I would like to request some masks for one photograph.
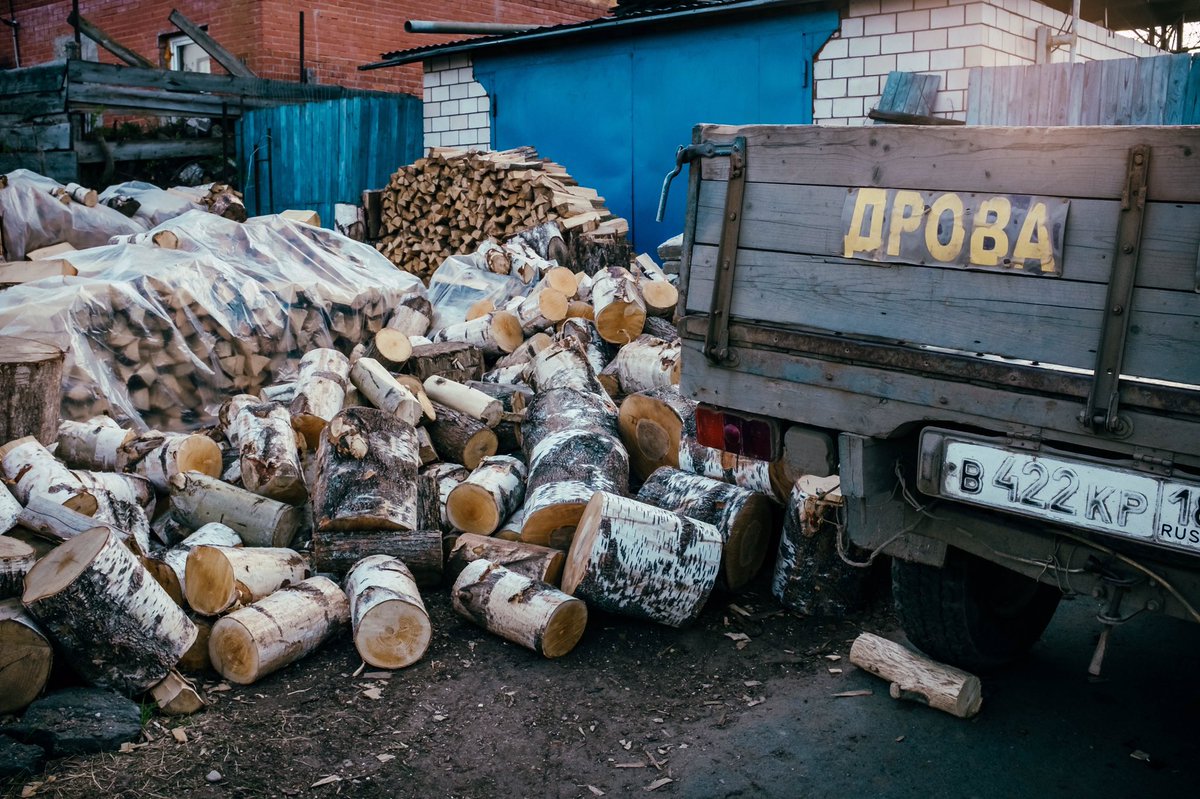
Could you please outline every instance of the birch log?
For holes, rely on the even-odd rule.
[[[238,394],[224,401],[219,407],[217,416],[218,420],[218,428],[228,443],[235,447],[238,445],[236,422],[242,411],[251,406],[273,400],[260,399],[251,394]]]
[[[371,358],[376,361],[389,371],[396,371],[408,360],[412,352],[412,345],[407,334],[401,331],[385,327],[377,332],[365,350],[365,357]]]
[[[85,422],[62,420],[59,425],[56,456],[69,466],[75,468],[111,472],[118,472],[124,470],[123,446],[136,437],[135,431],[124,429],[114,420],[106,416],[97,416]]]
[[[147,517],[153,516],[156,508],[157,498],[154,488],[148,479],[135,474],[125,473],[94,471],[78,469],[71,472],[85,487],[94,492],[104,491],[111,495],[112,500],[140,507]]]
[[[140,694],[163,679],[196,638],[196,629],[181,609],[143,567],[110,529],[96,528],[65,542],[39,561],[27,575],[23,603],[79,674],[93,684],[130,694]]]
[[[0,447],[0,467],[14,497],[23,505],[27,505],[32,497],[36,495],[44,497],[50,501],[89,516],[95,513],[98,507],[97,499],[68,468],[56,459],[35,437],[27,436],[10,442]]]
[[[552,338],[543,331],[532,335],[512,352],[496,360],[495,367],[500,368],[528,363],[539,352],[549,346],[552,342]]]
[[[598,491],[626,494],[628,489],[628,456],[619,440],[612,436],[583,429],[568,429],[551,435],[539,442],[531,457],[526,492],[521,542],[564,547],[569,545],[574,528],[592,497]]]
[[[414,292],[404,297],[393,311],[385,325],[386,328],[399,331],[408,336],[424,336],[428,330],[433,316],[432,306],[423,292],[419,294]]]
[[[539,653],[548,658],[560,657],[571,651],[582,637],[587,621],[587,606],[581,601],[547,584],[535,580],[484,559],[479,559],[468,564],[458,576],[451,593],[452,604],[456,612],[494,634]]]
[[[247,546],[262,547],[284,547],[290,544],[301,522],[302,514],[300,509],[227,484],[206,475],[190,472],[172,477],[170,501],[172,509],[181,521],[196,529],[211,522],[221,522],[235,530]]]
[[[572,389],[541,390],[529,401],[519,430],[523,452],[527,462],[531,463],[533,451],[542,440],[552,434],[566,430],[585,430],[600,434],[617,437],[618,419],[616,407],[604,392],[593,393],[576,391]]]
[[[599,376],[611,361],[617,349],[601,337],[594,323],[590,320],[578,318],[569,318],[563,322],[559,330],[559,338],[573,338],[582,346],[587,359],[594,373]]]
[[[453,528],[447,513],[447,504],[450,493],[458,485],[469,477],[471,470],[460,464],[444,462],[430,466],[422,471],[422,476],[431,476],[437,485],[437,498],[423,498],[423,502],[436,501],[439,512],[440,529],[444,532],[450,532]]]
[[[316,576],[280,590],[261,600],[221,618],[214,624],[208,645],[213,668],[226,679],[237,684],[251,684],[265,676],[308,655],[349,623],[349,604],[346,595],[335,583],[324,577]]]
[[[498,455],[483,459],[466,480],[453,488],[446,502],[447,514],[451,525],[461,531],[483,535],[490,535],[520,506],[524,498],[527,471],[524,464],[516,458],[506,455]]]
[[[524,505],[512,513],[509,517],[493,535],[493,539],[500,540],[518,542],[521,538],[521,532],[524,525]]]
[[[355,363],[350,372],[350,380],[362,395],[375,407],[413,426],[420,424],[424,414],[422,406],[418,399],[394,377],[389,372],[380,362],[370,357],[362,357]]]
[[[19,337],[0,336],[0,443],[31,436],[48,446],[55,441],[59,424],[62,389],[64,352],[51,345]]]
[[[337,350],[320,348],[308,352],[301,358],[295,396],[290,406],[293,426],[303,434],[309,448],[316,448],[320,440],[320,434],[326,425],[343,407],[348,376],[350,368],[348,359]]]
[[[611,267],[595,275],[591,296],[595,324],[604,340],[619,345],[627,344],[641,334],[646,319],[646,308],[636,283],[629,271],[621,267]]]
[[[0,601],[20,596],[23,592],[25,575],[32,567],[36,560],[35,550],[26,543],[12,537],[0,535]]]
[[[695,621],[714,586],[720,571],[722,542],[720,533],[712,525],[605,491],[593,496],[581,518],[564,567],[563,590],[600,609],[679,627]]]
[[[564,557],[563,550],[469,533],[463,533],[456,540],[447,559],[447,572],[449,577],[456,578],[467,565],[477,560],[484,559],[511,571],[550,585],[560,584]]]
[[[677,342],[680,338],[677,327],[673,324],[665,319],[658,317],[651,316],[647,318],[643,333],[656,337],[669,342]]]
[[[668,280],[666,275],[647,253],[637,256],[636,265],[641,274],[637,283],[648,313],[661,318],[668,318],[672,316],[678,302],[678,290]]]
[[[549,347],[538,353],[531,362],[529,369],[530,382],[537,391],[542,392],[558,389],[569,389],[590,393],[601,393],[603,389],[597,379],[583,345],[573,338],[559,338]]]
[[[772,505],[766,497],[730,484],[666,467],[654,472],[643,484],[637,495],[639,501],[707,523],[716,528],[723,538],[721,584],[730,591],[741,590],[756,575],[764,562],[774,527]]]
[[[208,642],[211,635],[212,624],[215,620],[193,613],[188,613],[189,617],[197,629],[197,637],[195,642],[180,659],[176,667],[183,672],[194,673],[202,672],[211,670],[211,663],[208,652]]]
[[[971,718],[979,712],[982,703],[981,682],[977,676],[926,658],[898,644],[871,633],[861,633],[850,649],[850,663],[890,682],[890,695],[896,699],[906,699],[925,704],[960,718]]]
[[[176,475],[192,472],[215,478],[220,476],[222,468],[221,450],[215,441],[205,435],[152,432],[141,435],[127,443],[123,450],[128,469],[148,479],[158,491],[165,492],[169,490],[171,481]]]
[[[503,413],[502,403],[489,395],[460,383],[438,376],[430,376],[423,384],[426,392],[431,400],[482,422],[490,428],[494,428],[500,421]]]
[[[18,519],[20,526],[32,531],[46,538],[56,541],[65,541],[96,527],[100,526],[94,518],[65,507],[42,495],[37,494],[30,497],[29,501],[22,510]]]
[[[514,307],[509,310],[517,317],[524,335],[530,336],[553,327],[567,317],[568,298],[544,281],[538,285],[543,287],[536,289],[523,299],[517,297],[514,301]]]
[[[234,420],[235,435],[240,454],[240,476],[243,487],[256,494],[290,504],[302,503],[308,495],[300,460],[304,439],[292,426],[292,416],[286,408],[277,403],[262,403],[246,406]]]
[[[40,695],[49,679],[53,663],[53,651],[50,641],[34,619],[23,607],[19,599],[0,600],[0,714],[17,713]]]
[[[578,291],[578,281],[575,273],[565,266],[555,266],[547,269],[542,280],[550,287],[563,294],[565,299],[572,299]]]
[[[747,489],[778,499],[786,496],[778,484],[770,462],[732,453],[701,445],[694,438],[686,437],[681,441],[679,455],[679,466],[681,470],[732,483]]]
[[[436,412],[431,401],[425,391],[422,381],[411,375],[402,374],[393,376],[397,382],[413,396],[419,403],[422,413],[422,421],[431,422],[436,419]]]
[[[523,384],[527,381],[528,363],[519,363],[504,367],[498,367],[484,373],[480,379],[483,382],[493,384],[514,385]]]
[[[314,530],[312,545],[312,563],[314,571],[340,577],[348,573],[355,563],[370,555],[384,555],[401,560],[411,571],[417,584],[423,587],[433,587],[441,584],[444,565],[441,529],[419,529],[410,531],[383,530],[337,531]]]
[[[402,668],[417,662],[427,651],[432,635],[432,627],[413,575],[402,561],[386,555],[371,555],[357,562],[350,571],[345,580],[355,647],[362,659],[372,667],[388,669]]]
[[[240,536],[231,528],[218,522],[203,525],[173,548],[163,551],[156,555],[143,558],[143,563],[152,576],[158,581],[177,604],[185,605],[186,564],[188,555],[195,547],[203,545],[234,548],[243,545]]]
[[[426,425],[436,450],[444,460],[461,463],[473,470],[484,458],[497,454],[498,446],[497,435],[483,423],[458,411],[435,402],[436,421]]]
[[[305,557],[291,549],[263,547],[226,547],[203,544],[192,547],[187,554],[185,568],[184,592],[189,607],[198,613],[209,616],[219,615],[233,608],[250,604],[285,586],[299,582],[310,576],[311,570]]]
[[[0,481],[0,535],[8,532],[18,523],[22,509],[21,505],[4,484]]]
[[[438,331],[431,337],[434,342],[460,342],[477,348],[487,355],[498,356],[512,352],[525,340],[520,321],[516,316],[506,311],[496,311],[470,321],[450,325]]]
[[[644,334],[620,348],[615,357],[598,378],[610,395],[628,394],[679,384],[682,362],[680,341],[670,342]]]
[[[314,525],[321,530],[391,529],[406,530],[417,529],[418,498],[416,477],[421,461],[414,427],[381,410],[357,407],[344,410],[331,421],[322,436],[318,457],[318,475],[313,493]]]
[[[528,386],[470,381],[467,386],[488,395],[499,401],[502,409],[501,421],[493,428],[498,440],[498,454],[509,454],[521,450],[521,442],[519,429],[524,417],[524,409],[533,396],[533,391]]]

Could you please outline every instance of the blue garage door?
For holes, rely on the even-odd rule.
[[[636,248],[647,251],[683,229],[686,179],[674,186],[666,220],[660,225],[654,220],[662,179],[673,166],[676,146],[690,142],[692,125],[705,122],[731,124],[812,123],[812,59],[839,24],[834,11],[784,18],[779,17],[668,32],[610,34],[609,41],[557,45],[540,43],[537,52],[491,56],[481,53],[476,56],[474,74],[493,100],[493,146],[500,149],[532,144],[545,157],[561,162],[581,184],[599,189],[610,209],[629,220]]]

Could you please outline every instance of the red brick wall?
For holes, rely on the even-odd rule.
[[[609,0],[461,0],[454,2],[416,0],[395,5],[374,0],[308,0],[296,3],[274,0],[80,0],[81,13],[122,44],[158,64],[160,35],[179,33],[166,19],[175,7],[197,24],[206,25],[208,32],[262,77],[297,80],[299,11],[305,11],[305,59],[319,83],[422,94],[421,64],[366,72],[357,71],[357,65],[378,60],[381,53],[468,37],[413,35],[403,33],[405,18],[486,22],[556,24],[604,16]],[[55,38],[72,34],[66,21],[71,9],[71,0],[15,0],[15,15],[20,25],[21,62],[24,67],[53,59]],[[8,27],[0,27],[0,69],[14,66],[12,39]],[[107,64],[120,62],[100,47],[99,59]],[[7,16],[7,3],[0,3],[0,15]]]

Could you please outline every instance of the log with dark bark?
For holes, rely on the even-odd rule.
[[[438,375],[457,382],[481,379],[484,369],[483,353],[479,348],[463,342],[448,341],[414,346],[411,356],[404,366],[405,371],[423,382],[431,376]]]
[[[613,437],[617,437],[617,409],[604,392],[594,393],[577,391],[570,389],[552,389],[538,392],[528,403],[519,431],[523,450],[527,463],[531,463],[532,454],[538,443],[548,436],[566,430],[585,430]]]
[[[627,493],[629,468],[628,455],[617,437],[584,429],[567,429],[544,438],[537,445],[531,457],[523,511],[524,517],[520,541],[565,548],[570,544],[575,527],[595,492]]]
[[[292,427],[292,417],[287,408],[278,403],[262,403],[247,406],[238,413],[233,423],[236,431],[233,435],[240,452],[240,476],[243,487],[254,493],[290,504],[302,503],[308,495],[300,462],[300,455],[304,445],[304,437]]]
[[[0,601],[20,596],[23,590],[25,576],[35,563],[36,557],[33,547],[17,539],[8,536],[0,535]]]
[[[981,682],[977,676],[934,661],[909,650],[899,644],[870,633],[861,633],[850,649],[850,662],[870,673],[891,682],[889,693],[893,698],[915,701],[943,711],[960,718],[971,718],[979,712],[982,702]]]
[[[446,503],[448,520],[455,528],[464,532],[490,536],[521,505],[525,494],[526,467],[519,459],[506,455],[498,455],[483,459],[468,478],[451,491]]]
[[[337,531],[313,530],[312,559],[314,571],[340,576],[348,572],[356,562],[370,555],[385,555],[402,560],[412,572],[418,585],[428,588],[440,584],[443,570],[442,531],[437,529],[421,529],[410,531],[385,530]]]
[[[695,620],[715,585],[720,569],[722,544],[720,533],[711,525],[634,500],[601,491],[592,498],[580,521],[563,571],[563,590],[603,610],[679,627]]]
[[[349,360],[340,352],[326,347],[306,352],[300,362],[295,395],[290,406],[293,426],[303,434],[309,448],[316,448],[320,440],[320,435],[325,426],[343,407],[350,369]]]
[[[345,586],[348,597],[355,648],[366,663],[375,668],[396,669],[411,665],[419,660],[427,651],[432,635],[432,626],[411,571],[401,560],[385,555],[371,555],[357,562],[346,577]]]
[[[447,578],[456,579],[466,565],[481,558],[535,580],[552,585],[559,585],[564,559],[563,550],[469,533],[459,535],[447,558]]]
[[[312,573],[308,560],[302,555],[287,548],[253,547],[226,547],[201,544],[191,548],[186,557],[184,591],[188,606],[199,614],[214,616],[256,601],[285,586],[304,580]]]
[[[444,460],[460,463],[472,470],[485,458],[496,454],[498,447],[497,435],[483,423],[451,408],[434,402],[436,420],[426,426],[437,451]]]
[[[18,598],[0,600],[0,714],[16,713],[31,703],[43,690],[50,676],[54,657],[52,646],[46,635],[31,615],[24,608]]]
[[[139,694],[163,679],[196,638],[196,629],[183,611],[145,569],[110,529],[98,528],[65,542],[35,564],[27,576],[22,602],[75,669],[89,682],[129,694]]]
[[[61,401],[64,352],[48,344],[16,337],[0,336],[0,442],[7,442],[30,435],[48,447],[57,439]]]
[[[648,316],[643,331],[644,333],[661,339],[665,341],[672,342],[678,341],[680,337],[676,326],[667,320],[659,317],[652,316]]]

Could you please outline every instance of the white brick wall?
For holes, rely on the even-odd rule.
[[[481,85],[474,80],[473,69],[468,56],[432,59],[424,63],[424,144],[426,148],[445,146],[465,146],[485,149],[491,146],[491,113],[490,101]]]
[[[867,113],[877,104],[888,72],[896,70],[940,75],[940,90],[934,105],[934,115],[966,120],[968,69],[978,66],[1003,66],[1035,63],[1036,29],[1043,25],[1055,31],[1065,30],[1067,15],[1033,0],[851,0],[838,37],[830,40],[819,54],[814,70],[815,85],[814,120],[823,125],[867,125]],[[1158,50],[1085,21],[1080,24],[1079,57],[1084,61],[1160,54]],[[1051,62],[1065,62],[1070,59],[1066,47],[1053,51]],[[867,93],[873,79],[878,87]]]

